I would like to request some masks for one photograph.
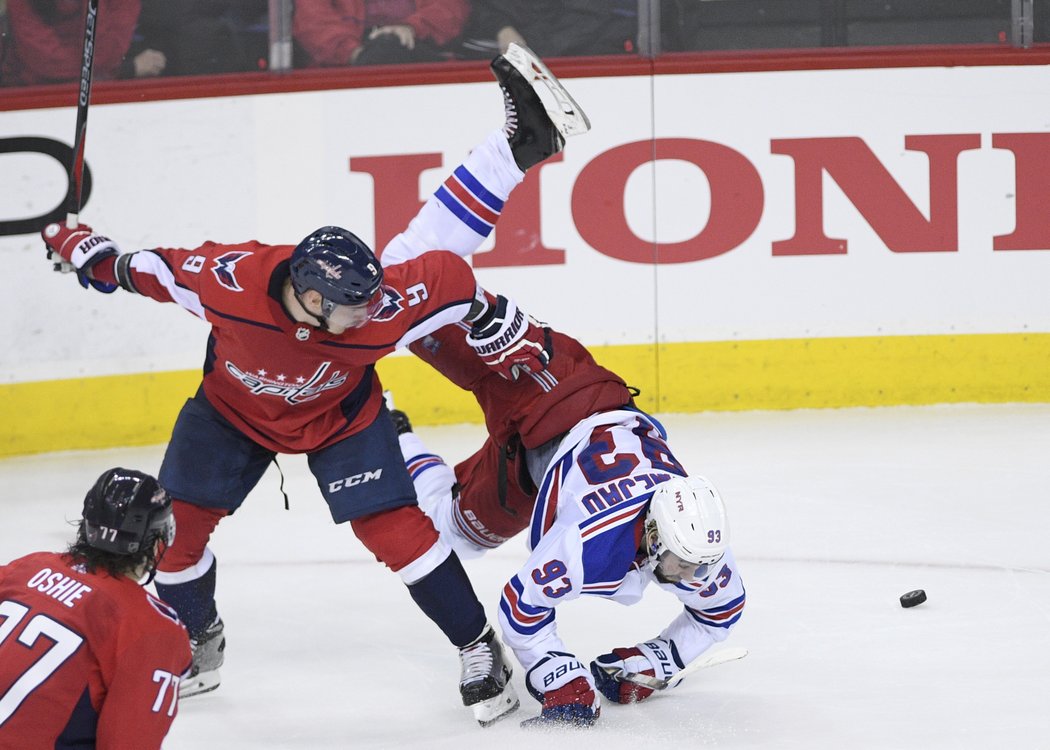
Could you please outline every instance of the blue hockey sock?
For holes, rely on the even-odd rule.
[[[453,644],[460,648],[469,644],[480,636],[486,625],[487,619],[483,608],[475,593],[458,557],[454,552],[425,578],[407,587],[418,607],[437,625]]]
[[[214,596],[216,585],[216,577],[217,561],[213,560],[211,565],[203,575],[192,580],[173,584],[164,584],[155,581],[156,590],[161,599],[175,609],[186,628],[191,638],[199,638],[218,617]]]

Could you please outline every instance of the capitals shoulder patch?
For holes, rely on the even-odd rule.
[[[232,251],[219,256],[214,259],[214,265],[211,269],[217,280],[220,285],[232,291],[240,292],[244,290],[239,284],[235,276],[235,268],[237,263],[253,253],[249,251]]]
[[[370,320],[377,322],[387,321],[392,319],[404,309],[404,297],[395,289],[384,285],[381,290],[383,298],[378,311]]]

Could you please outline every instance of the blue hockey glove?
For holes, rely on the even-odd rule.
[[[597,689],[609,700],[623,704],[640,702],[651,696],[655,689],[617,678],[626,673],[633,673],[656,679],[669,680],[684,667],[673,641],[655,639],[629,648],[616,648],[611,652],[597,657],[590,665]]]

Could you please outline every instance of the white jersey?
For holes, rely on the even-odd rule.
[[[644,555],[638,555],[645,519],[653,489],[671,476],[687,474],[668,449],[664,430],[656,420],[640,412],[625,410],[597,414],[578,424],[562,442],[542,481],[529,532],[530,557],[504,587],[499,616],[505,642],[512,648],[522,665],[529,668],[550,651],[573,653],[558,636],[554,608],[583,595],[599,596],[627,605],[638,603],[650,582],[683,602],[683,610],[658,636],[673,641],[685,665],[716,643],[725,639],[742,614],[746,594],[731,551],[691,581],[675,584],[658,583]]]
[[[690,662],[716,642],[724,640],[739,619],[745,603],[744,588],[731,551],[692,581],[675,584],[660,584],[638,550],[645,517],[653,489],[671,476],[686,473],[669,451],[662,426],[651,417],[634,410],[603,412],[579,423],[560,444],[542,482],[529,533],[530,557],[504,587],[499,616],[504,640],[527,670],[549,651],[570,652],[556,632],[555,607],[583,595],[600,596],[629,606],[640,601],[650,583],[676,597],[684,604],[682,611],[658,636],[673,641],[684,664]],[[422,508],[461,558],[475,558],[487,550],[470,541],[468,532],[460,528],[452,490],[455,474],[437,455],[429,452],[414,433],[400,435],[400,444]]]
[[[465,258],[476,251],[493,230],[513,189],[524,179],[524,174],[516,165],[503,130],[493,130],[435,191],[403,232],[394,237],[382,250],[380,258],[383,267],[396,265],[435,249],[451,251]]]

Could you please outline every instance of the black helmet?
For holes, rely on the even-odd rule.
[[[84,540],[93,548],[120,555],[137,555],[149,550],[158,537],[168,546],[174,541],[175,527],[171,499],[152,476],[138,471],[114,467],[102,474],[85,497],[81,528]]]
[[[370,248],[354,234],[339,227],[327,226],[314,231],[297,245],[291,256],[290,273],[293,286],[297,296],[312,288],[323,296],[322,313],[326,319],[337,305],[362,306],[374,301],[383,279],[383,270],[377,258]]]

